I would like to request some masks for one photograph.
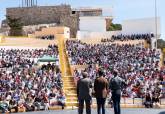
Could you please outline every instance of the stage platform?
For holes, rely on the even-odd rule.
[[[124,108],[121,110],[121,114],[165,114],[165,109],[153,109],[139,108],[133,108],[135,109],[129,108]],[[78,114],[77,111],[78,110],[60,110],[54,111],[50,110],[48,111],[44,111],[32,112],[18,113],[13,113],[16,114]],[[113,110],[112,108],[108,108],[107,110],[106,108],[106,114],[114,114]],[[96,109],[92,109],[92,114],[97,114]],[[85,111],[84,109],[84,114],[86,114]]]

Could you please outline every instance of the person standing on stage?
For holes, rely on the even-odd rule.
[[[114,73],[113,74],[114,78],[113,76],[111,80],[110,79],[109,87],[111,91],[112,95],[112,99],[114,108],[114,113],[117,114],[121,114],[120,103],[121,96],[121,92],[123,85],[126,85],[126,83],[123,79],[118,76],[118,72],[116,70],[112,72]]]
[[[84,102],[85,100],[86,106],[86,114],[91,114],[91,93],[90,89],[92,88],[92,83],[91,79],[88,78],[88,74],[85,72],[82,73],[83,77],[83,78],[78,81],[77,86],[77,92],[79,104],[78,111],[79,114],[83,114]]]
[[[95,95],[97,102],[97,110],[98,114],[101,114],[101,108],[102,110],[102,114],[105,114],[105,105],[106,99],[108,92],[108,82],[106,78],[104,76],[104,72],[101,70],[99,70],[98,75],[99,73],[99,77],[95,79],[94,85],[94,89]]]

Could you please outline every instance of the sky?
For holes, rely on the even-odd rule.
[[[38,0],[38,5],[55,5],[66,4],[70,4],[72,8],[85,7],[99,7],[104,9],[104,15],[112,14],[114,17],[113,23],[122,23],[123,20],[134,19],[142,18],[153,17],[155,16],[155,0]],[[157,14],[159,18],[160,16],[161,22],[161,38],[165,39],[165,0],[156,0],[157,2]],[[16,7],[21,6],[21,0],[0,0],[0,20],[1,22],[4,18],[5,19],[6,12],[6,8],[9,7]]]

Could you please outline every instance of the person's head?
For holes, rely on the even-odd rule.
[[[113,73],[113,74],[115,78],[118,74],[117,70],[114,70]]]
[[[87,72],[83,72],[82,74],[83,78],[87,78],[88,75]]]
[[[98,72],[99,77],[104,76],[104,73],[102,69],[99,69]]]
[[[146,97],[150,97],[150,93],[147,92],[146,95]]]

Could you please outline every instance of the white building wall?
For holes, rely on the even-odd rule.
[[[82,31],[78,31],[77,33],[77,37],[79,40],[82,39],[96,39],[109,38],[110,39],[112,35],[117,35],[121,34],[121,31],[117,31],[103,32],[92,32]]]
[[[94,17],[89,16],[91,17],[80,17],[80,24],[79,25],[80,31],[96,32],[106,32],[106,22],[105,17],[97,16],[98,17],[92,16]]]
[[[103,29],[103,27],[106,28],[102,22],[102,26],[101,24],[102,18],[101,19],[97,18],[92,18],[91,16],[89,20],[89,18],[81,18],[80,23],[80,31],[77,32],[77,38],[80,39],[90,39],[107,38],[111,38],[112,35],[126,34],[128,35],[135,34],[150,33],[154,33],[155,35],[155,18],[147,18],[141,19],[127,20],[123,21],[122,26],[122,31],[115,31],[105,32],[107,31]],[[160,29],[160,18],[157,18],[157,27],[158,37],[160,37],[161,30]],[[152,48],[155,48],[154,44],[155,44],[156,39],[154,38],[153,37],[152,44]],[[93,23],[91,22],[92,20],[93,22]]]
[[[155,18],[145,18],[141,19],[137,19],[129,20],[124,20],[122,23],[122,30],[123,34],[136,34],[140,33],[138,34],[145,33],[155,33],[155,27],[156,29],[155,24]],[[161,32],[160,27],[161,29],[160,24],[160,18],[157,18],[157,29],[158,27],[157,31],[159,35]]]

